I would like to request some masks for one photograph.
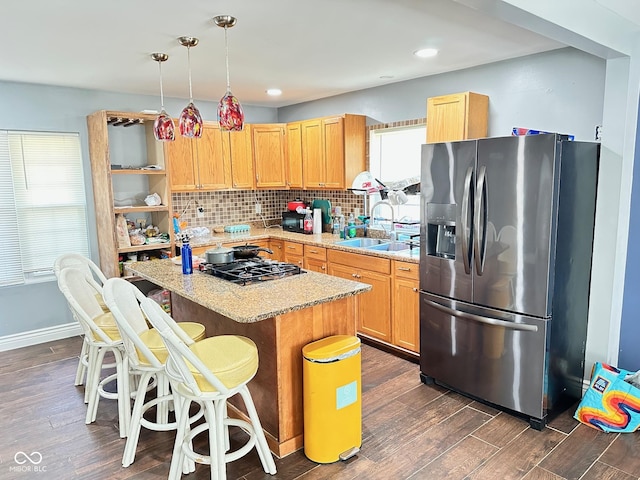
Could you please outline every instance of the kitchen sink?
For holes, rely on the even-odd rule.
[[[387,243],[382,243],[365,247],[366,248],[371,250],[375,250],[393,252],[407,250],[411,247],[409,245],[403,242],[389,242]]]
[[[387,244],[389,243],[389,239],[380,239],[364,237],[355,238],[336,242],[335,241],[335,245],[358,248],[372,248],[376,246]]]

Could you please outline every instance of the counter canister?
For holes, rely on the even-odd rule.
[[[330,463],[349,458],[357,453],[361,445],[362,428],[361,379],[361,350],[359,337],[346,335],[335,335],[310,343],[303,347],[304,452],[310,460],[320,463]]]

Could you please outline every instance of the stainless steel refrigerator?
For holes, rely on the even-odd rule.
[[[595,143],[566,141],[565,137],[553,134],[493,138],[423,145],[421,177],[420,350],[421,377],[424,383],[436,382],[472,397],[526,417],[534,428],[541,429],[551,414],[582,394],[599,152],[599,145]]]

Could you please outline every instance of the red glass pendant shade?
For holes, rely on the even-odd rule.
[[[154,122],[154,127],[153,129],[156,140],[163,141],[175,141],[175,130],[173,121],[169,115],[163,110],[162,110]]]
[[[202,135],[203,121],[200,113],[197,107],[191,101],[182,111],[179,118],[179,131],[182,136],[190,138],[200,138]]]
[[[237,98],[228,90],[221,99],[218,106],[218,121],[221,129],[227,131],[240,131],[243,129],[244,121],[244,113],[241,105]]]

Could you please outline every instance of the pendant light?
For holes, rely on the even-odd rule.
[[[221,99],[218,106],[218,121],[221,129],[227,131],[242,131],[244,122],[244,114],[240,103],[236,97],[231,93],[229,77],[228,45],[227,36],[227,29],[234,26],[237,20],[235,17],[228,15],[220,15],[213,18],[215,24],[220,27],[223,27],[225,31],[225,43],[226,73],[227,85],[225,94]]]
[[[196,46],[200,40],[194,37],[183,36],[178,38],[179,43],[183,46],[187,47],[188,59],[189,98],[190,98],[189,104],[182,110],[179,119],[179,131],[182,136],[192,138],[200,138],[202,134],[203,123],[201,115],[198,109],[193,103],[192,84],[190,60],[190,48]]]
[[[164,106],[162,79],[162,70],[161,65],[168,59],[168,55],[164,53],[152,53],[151,57],[154,61],[158,62],[160,75],[160,87],[161,107],[161,111],[155,120],[153,129],[156,140],[163,141],[172,141],[175,139],[174,124],[172,119],[166,112]]]

